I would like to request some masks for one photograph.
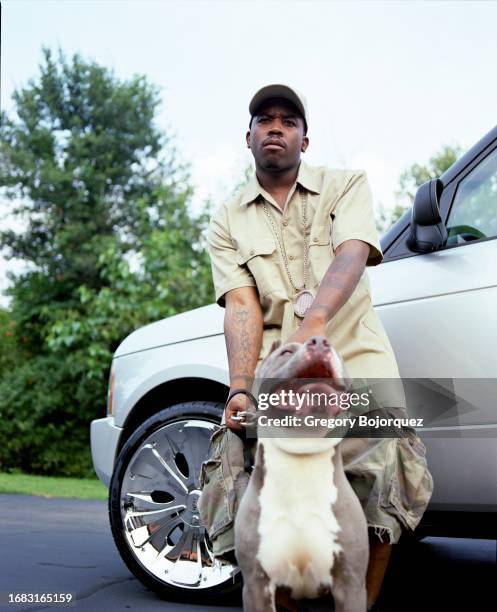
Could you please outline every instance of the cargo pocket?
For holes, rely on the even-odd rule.
[[[214,555],[219,556],[234,549],[234,519],[242,496],[248,484],[248,475],[244,469],[243,441],[224,425],[211,436],[212,448],[209,459],[202,464],[200,479],[200,485],[202,492],[199,502],[199,513],[213,546]]]
[[[381,506],[387,511],[393,512],[405,527],[414,530],[419,523],[427,507],[433,491],[433,480],[428,468],[426,460],[426,450],[424,445],[417,435],[403,438],[396,438],[390,448],[386,468],[387,473],[380,501]]]
[[[276,259],[276,245],[274,240],[269,237],[254,237],[250,244],[240,244],[238,249],[237,258],[238,265],[242,266],[246,266],[252,275],[256,283],[260,297],[264,296],[275,289],[275,285],[278,281],[277,273],[278,267],[278,263]]]
[[[230,516],[228,504],[228,494],[225,481],[223,475],[223,468],[220,450],[220,445],[223,437],[226,433],[226,426],[220,426],[211,437],[211,449],[209,458],[202,463],[200,474],[199,482],[202,493],[200,497],[198,506],[200,518],[206,529],[208,534],[211,539],[228,524],[230,520]]]

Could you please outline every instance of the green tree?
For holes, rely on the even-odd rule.
[[[110,70],[76,55],[69,61],[60,50],[57,59],[45,48],[39,76],[14,93],[15,116],[2,115],[0,138],[0,185],[12,204],[12,214],[25,222],[23,231],[0,231],[0,244],[8,258],[22,259],[27,265],[25,272],[10,276],[9,341],[19,347],[21,357],[14,371],[5,366],[0,386],[0,468],[75,475],[91,473],[88,439],[88,422],[104,412],[107,379],[112,353],[122,339],[139,325],[210,302],[213,296],[204,236],[209,210],[193,218],[188,209],[192,193],[186,169],[178,164],[170,139],[156,125],[155,118],[160,99],[158,90],[140,75],[123,82]]]
[[[426,182],[443,174],[458,158],[462,151],[461,147],[457,145],[452,146],[446,145],[431,157],[425,165],[415,164],[412,165],[402,173],[399,179],[399,188],[396,195],[400,205],[404,207],[404,210],[412,206],[416,192],[419,186]]]
[[[14,322],[11,317],[10,312],[0,307],[0,380],[4,374],[12,370],[18,362],[19,358],[19,348],[14,336]]]
[[[462,151],[461,147],[457,145],[451,146],[445,145],[436,153],[430,158],[426,164],[422,165],[415,163],[405,170],[399,177],[399,187],[396,193],[396,204],[392,210],[387,210],[384,206],[380,205],[377,211],[377,224],[378,230],[382,233],[389,229],[413,204],[415,195],[418,187],[427,181],[438,177],[446,171],[458,158]]]
[[[198,226],[206,227],[208,220],[208,212],[204,211],[198,220],[198,225],[191,223],[186,208],[179,207],[177,202],[170,202],[165,229],[153,229],[144,241],[141,253],[140,267],[134,272],[122,249],[115,242],[109,241],[107,248],[101,252],[98,262],[99,275],[102,280],[101,288],[93,288],[85,284],[79,285],[79,307],[56,313],[46,339],[50,351],[63,357],[69,349],[74,358],[85,363],[85,378],[106,385],[107,370],[113,353],[122,339],[131,332],[144,324],[184,311],[210,303],[213,299],[210,264],[204,241]],[[81,318],[80,309],[84,309],[85,316]],[[52,316],[47,307],[47,319]],[[160,198],[161,194],[157,192],[156,197]]]
[[[381,202],[375,209],[375,214],[376,226],[378,231],[380,235],[384,233],[404,214],[406,207],[396,203],[393,209],[389,209],[385,207]]]
[[[83,282],[92,287],[100,286],[97,261],[108,236],[118,239],[124,251],[141,248],[143,237],[153,220],[160,227],[160,210],[152,199],[157,185],[168,178],[171,198],[182,192],[173,169],[173,157],[164,158],[167,140],[153,122],[159,99],[158,91],[139,75],[129,81],[119,81],[110,70],[76,56],[69,63],[61,51],[56,62],[48,49],[44,49],[39,79],[30,81],[27,87],[15,92],[13,97],[17,115],[14,119],[2,114],[0,149],[0,181],[6,197],[12,200],[12,214],[27,221],[24,232],[0,231],[0,241],[7,258],[20,258],[30,265],[31,271],[21,275],[10,290],[25,333],[38,349],[42,342],[40,311],[47,302],[72,303],[77,297],[77,288]],[[148,205],[151,214],[144,223]]]

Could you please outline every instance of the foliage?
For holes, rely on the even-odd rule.
[[[399,179],[399,188],[396,193],[397,202],[392,210],[387,210],[384,206],[380,205],[378,209],[376,218],[378,231],[382,233],[389,229],[413,204],[415,195],[418,187],[427,181],[440,176],[457,160],[461,152],[461,148],[457,145],[453,146],[444,145],[441,150],[433,155],[425,165],[415,164],[412,165],[402,173]]]
[[[30,265],[30,271],[18,278],[9,292],[14,299],[16,319],[36,352],[42,348],[44,318],[41,312],[45,304],[59,304],[74,308],[78,301],[77,289],[82,282],[95,289],[101,285],[97,262],[110,237],[118,241],[124,251],[141,249],[145,231],[154,223],[160,228],[160,210],[155,206],[153,198],[157,185],[168,185],[171,198],[189,191],[178,184],[178,171],[170,154],[166,157],[161,153],[169,142],[152,122],[159,102],[158,92],[141,76],[122,83],[107,69],[75,55],[71,64],[60,51],[57,63],[46,48],[39,78],[13,94],[17,118],[12,120],[3,113],[0,144],[0,180],[6,197],[12,200],[12,214],[26,223],[24,231],[5,230],[0,233],[0,242],[8,258],[18,258]],[[143,220],[148,206],[152,214]]]
[[[14,323],[8,311],[0,308],[0,379],[6,373],[12,370],[16,365],[20,357],[21,348],[20,350],[15,339],[14,328]]]
[[[85,476],[91,473],[88,433],[90,420],[104,415],[107,379],[113,352],[124,337],[141,325],[212,301],[210,268],[203,237],[209,210],[194,218],[189,211],[191,192],[187,171],[175,162],[175,152],[169,140],[154,123],[160,93],[141,76],[120,82],[110,70],[75,55],[69,62],[60,51],[57,61],[45,48],[39,77],[14,94],[16,117],[2,116],[0,147],[0,180],[15,216],[26,224],[22,231],[0,231],[0,243],[9,258],[22,259],[28,266],[20,275],[9,274],[11,285],[7,292],[12,298],[8,322],[0,321],[0,331],[9,324],[9,333],[0,355],[0,469],[17,468],[30,472]],[[16,369],[11,369],[10,347],[20,347]]]
[[[69,354],[63,361],[57,356],[41,355],[31,358],[11,372],[0,381],[0,470],[7,471],[14,467],[26,472],[53,474],[63,474],[69,476],[92,476],[88,439],[88,410],[94,391],[84,384],[84,364]],[[101,385],[100,392],[105,393]]]
[[[210,266],[206,250],[200,246],[199,228],[188,222],[186,208],[181,212],[174,206],[165,230],[152,230],[141,251],[142,265],[138,272],[133,272],[123,253],[115,243],[109,242],[108,248],[101,253],[98,264],[103,284],[98,290],[83,284],[78,288],[81,307],[67,310],[52,321],[46,340],[49,349],[62,357],[68,350],[85,358],[85,372],[89,380],[105,381],[112,354],[125,336],[142,325],[192,308],[202,306],[211,301],[211,285]],[[201,216],[202,225],[207,224],[207,212]]]
[[[381,203],[375,208],[375,218],[377,230],[380,235],[386,232],[406,211],[406,207],[396,203],[393,209],[388,209]]]
[[[424,183],[432,179],[440,176],[457,160],[461,152],[461,148],[457,145],[453,146],[444,145],[442,149],[431,157],[426,165],[414,164],[402,173],[399,180],[399,189],[396,193],[397,197],[406,209],[412,206],[417,188]]]

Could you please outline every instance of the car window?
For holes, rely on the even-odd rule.
[[[497,236],[497,150],[495,150],[487,157],[461,181],[457,189],[455,197],[447,222],[448,238],[447,245],[463,244],[470,241]]]

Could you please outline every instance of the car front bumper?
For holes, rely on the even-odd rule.
[[[91,446],[92,458],[95,471],[99,479],[108,487],[112,476],[116,455],[116,451],[123,428],[117,427],[114,423],[114,416],[109,416],[104,418],[91,421]]]

